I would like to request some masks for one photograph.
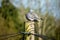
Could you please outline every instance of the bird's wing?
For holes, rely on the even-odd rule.
[[[27,16],[28,19],[30,20],[34,20],[34,18],[32,14],[28,13]]]
[[[35,13],[33,13],[34,19],[39,19],[38,15]]]

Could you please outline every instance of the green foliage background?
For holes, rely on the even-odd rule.
[[[29,8],[26,8],[26,9],[23,7],[19,8],[21,9],[19,10],[12,5],[8,0],[6,3],[6,0],[3,0],[2,5],[2,7],[0,9],[0,35],[12,34],[11,33],[14,34],[12,33],[16,33],[20,31],[24,31],[24,22],[26,21],[25,16],[26,13],[29,12]],[[47,36],[55,38],[56,40],[60,40],[59,36],[60,38],[60,20],[56,20],[55,22],[55,19],[52,14],[50,15],[49,16],[48,11],[44,16],[42,15],[44,20],[43,23],[42,27],[43,26],[42,34]],[[20,36],[17,36],[9,38],[5,38],[1,37],[3,38],[0,37],[0,40],[22,40],[23,35],[18,35]],[[40,14],[41,14],[41,13],[40,12]]]

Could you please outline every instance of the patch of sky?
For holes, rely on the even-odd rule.
[[[28,6],[28,1],[26,0],[22,0],[22,2],[25,8],[29,7]]]
[[[2,1],[3,0],[0,0],[0,8],[2,5],[2,3],[1,5]]]
[[[10,1],[15,7],[19,8],[20,6],[20,0],[10,0]]]
[[[59,18],[60,14],[60,12],[58,0],[51,0],[50,4],[51,2],[51,11],[55,14],[53,15],[57,18]]]
[[[36,9],[38,6],[37,2],[36,2],[33,0],[31,3],[31,7],[32,9]]]
[[[41,2],[40,6],[42,14],[45,14],[46,10],[46,0],[40,0],[40,4]]]

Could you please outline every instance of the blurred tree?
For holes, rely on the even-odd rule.
[[[56,24],[55,19],[52,14],[50,15],[49,16],[48,11],[44,17],[44,21],[42,29],[42,35],[46,35],[46,36],[54,38],[53,37],[55,38],[56,34],[55,35]]]
[[[60,40],[60,20],[55,21],[57,22],[56,25],[56,31],[55,29],[56,36],[56,40]]]
[[[0,31],[1,35],[9,34],[19,32],[17,31],[22,31],[23,27],[22,23],[21,22],[18,17],[18,10],[8,1],[10,0],[3,0],[2,3],[2,8],[0,10],[1,11],[0,14],[1,16],[0,17],[1,21],[0,19],[1,24],[0,22],[1,25],[0,26]],[[17,37],[9,38],[7,39],[9,40],[19,40],[21,36],[15,36]],[[6,40],[3,38],[2,38],[2,39]],[[3,25],[3,26],[2,27],[2,25]],[[21,29],[21,27],[22,27],[22,28]],[[3,31],[2,32],[2,30],[3,30]]]

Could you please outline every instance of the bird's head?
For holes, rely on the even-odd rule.
[[[34,9],[33,11],[31,8],[30,13],[34,13]]]

